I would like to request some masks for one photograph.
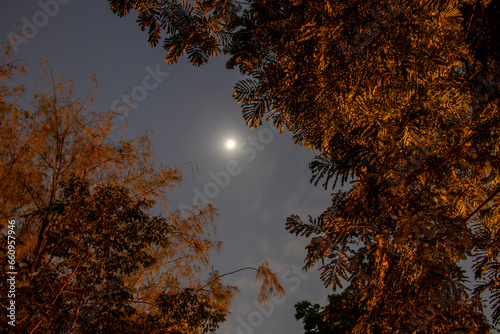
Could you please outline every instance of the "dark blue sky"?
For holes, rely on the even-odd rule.
[[[1,44],[7,44],[9,33],[19,31],[14,27],[15,21],[22,28],[31,24],[35,29],[32,37],[17,45],[17,50],[11,57],[26,60],[27,73],[22,79],[30,88],[42,74],[38,65],[39,59],[48,59],[55,75],[63,75],[74,82],[77,95],[83,98],[87,95],[90,75],[96,75],[98,88],[94,95],[92,110],[104,112],[117,106],[123,107],[123,114],[130,126],[128,130],[114,129],[113,136],[131,137],[145,131],[152,131],[151,139],[158,156],[164,164],[179,166],[194,161],[201,172],[193,181],[190,177],[190,167],[185,167],[185,181],[181,190],[170,194],[171,210],[183,204],[192,205],[194,200],[203,201],[208,200],[217,208],[218,239],[225,243],[221,253],[213,257],[213,266],[222,273],[246,266],[258,266],[265,258],[281,280],[287,294],[285,300],[260,310],[256,305],[258,291],[253,272],[244,272],[227,278],[226,283],[239,286],[240,292],[234,300],[229,319],[217,333],[303,334],[302,325],[295,321],[293,305],[298,301],[307,299],[313,302],[324,302],[328,291],[323,288],[318,272],[312,271],[306,274],[298,269],[302,267],[307,240],[290,235],[284,230],[285,220],[290,214],[298,214],[305,218],[320,214],[329,204],[331,192],[309,185],[308,163],[316,153],[293,144],[290,134],[279,135],[269,129],[269,124],[264,124],[262,129],[251,130],[245,125],[240,108],[232,98],[234,84],[241,78],[238,72],[224,70],[224,58],[213,59],[204,67],[193,67],[184,59],[169,67],[165,62],[165,51],[160,48],[149,48],[145,34],[136,26],[134,13],[122,19],[111,12],[106,1],[49,0],[35,1],[5,0],[0,13]],[[229,138],[236,139],[239,149],[228,151],[223,144]],[[128,90],[132,90],[132,100],[118,105],[117,103]]]

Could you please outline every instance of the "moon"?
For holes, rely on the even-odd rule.
[[[229,149],[233,149],[236,145],[235,141],[230,139],[231,140],[227,140],[226,145],[227,148]]]

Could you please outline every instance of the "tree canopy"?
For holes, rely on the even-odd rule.
[[[306,222],[293,215],[287,221],[287,229],[292,233],[312,238],[307,248],[306,268],[321,263],[323,281],[327,287],[342,288],[342,278],[358,294],[359,315],[349,331],[355,333],[381,332],[484,333],[489,331],[490,325],[483,313],[483,292],[489,290],[494,324],[500,323],[500,302],[498,265],[499,239],[500,148],[499,144],[500,10],[498,1],[483,0],[313,1],[291,0],[221,1],[215,0],[187,2],[169,1],[158,2],[109,0],[111,10],[122,16],[134,8],[139,14],[137,21],[141,29],[148,30],[148,41],[154,46],[163,38],[167,62],[172,63],[185,53],[195,66],[220,53],[229,55],[228,68],[238,67],[242,74],[250,76],[236,84],[234,97],[242,106],[243,116],[249,126],[259,127],[266,118],[280,129],[290,131],[296,143],[320,152],[311,165],[312,181],[325,187],[352,184],[332,194],[332,204],[321,216]],[[461,265],[466,260],[473,260],[476,284],[472,290],[466,284],[470,279]]]

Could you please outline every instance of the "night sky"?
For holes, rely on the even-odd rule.
[[[247,266],[256,267],[266,259],[286,290],[286,298],[261,309],[257,306],[258,284],[254,283],[255,272],[245,271],[225,278],[225,283],[239,286],[240,292],[233,301],[230,317],[217,333],[287,333],[294,334],[303,333],[302,324],[294,319],[294,303],[306,299],[324,304],[329,291],[324,288],[316,270],[302,271],[307,239],[294,236],[285,231],[285,219],[292,214],[299,214],[304,220],[310,213],[314,218],[328,207],[331,191],[309,184],[310,175],[308,164],[317,153],[293,144],[290,134],[278,135],[267,122],[262,128],[252,130],[245,125],[240,107],[232,98],[234,84],[242,78],[239,72],[225,70],[225,57],[211,59],[206,66],[193,67],[184,58],[170,67],[164,61],[166,53],[161,47],[151,48],[147,42],[147,35],[137,27],[135,11],[124,19],[114,15],[105,0],[79,1],[58,0],[58,8],[43,6],[56,0],[28,1],[5,0],[0,13],[1,45],[8,44],[8,35],[31,23],[36,29],[30,38],[17,45],[17,52],[12,52],[11,59],[23,59],[28,73],[22,78],[31,99],[33,86],[43,73],[38,64],[41,59],[48,59],[54,73],[73,81],[76,95],[83,99],[87,95],[90,75],[96,75],[98,85],[91,108],[99,113],[118,107],[129,126],[126,130],[115,127],[112,138],[130,138],[148,131],[158,157],[165,165],[182,166],[184,180],[181,190],[174,191],[169,197],[171,210],[208,201],[217,208],[217,239],[224,243],[222,251],[213,255],[213,268],[223,273]],[[225,142],[231,138],[237,142],[233,150],[226,149]],[[192,179],[191,169],[195,164],[200,172]],[[130,102],[126,93],[131,90]]]

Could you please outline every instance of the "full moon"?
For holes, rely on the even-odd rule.
[[[228,140],[226,143],[226,147],[229,149],[233,149],[234,148],[236,144],[234,140]]]

